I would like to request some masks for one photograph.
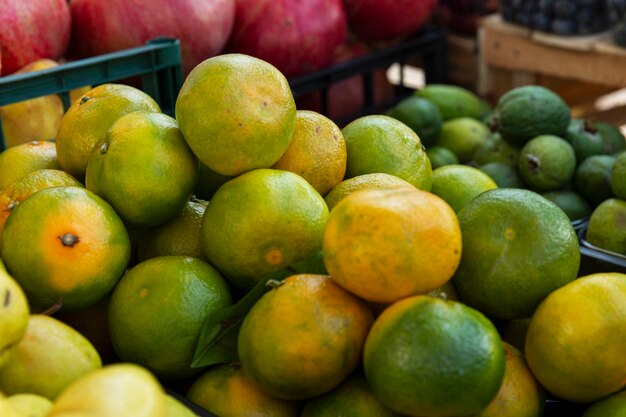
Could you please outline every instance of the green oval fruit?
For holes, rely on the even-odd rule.
[[[480,167],[479,169],[491,177],[496,183],[499,188],[526,188],[525,185],[519,175],[516,166],[511,165],[498,162],[491,162]]]
[[[503,139],[514,145],[521,146],[536,136],[549,134],[559,136],[564,135],[570,121],[570,110],[566,103],[555,93],[542,86],[523,86],[511,90],[502,96],[498,102],[496,109],[497,114],[496,119],[497,130],[502,134]]]
[[[555,191],[542,194],[542,196],[553,202],[563,210],[571,221],[583,219],[587,217],[591,214],[592,210],[587,201],[580,195],[572,191]]]
[[[428,148],[426,152],[431,162],[432,169],[434,170],[438,168],[446,165],[457,164],[459,163],[457,156],[453,152],[446,148],[442,146],[435,146]]]
[[[619,155],[616,159],[613,166],[611,173],[611,188],[615,196],[623,200],[626,200],[626,152]]]
[[[438,107],[430,101],[416,96],[411,96],[401,101],[385,114],[404,123],[416,132],[425,146],[432,146],[436,141],[442,128],[443,119],[440,111]]]
[[[596,128],[602,136],[606,143],[607,149],[611,149],[607,152],[613,154],[626,150],[626,139],[619,129],[613,125],[609,123],[603,122],[596,122],[595,125]]]
[[[594,123],[589,120],[576,119],[572,119],[569,125],[566,133],[564,137],[572,146],[575,152],[577,160],[581,161],[590,156],[611,153],[609,148],[607,148],[607,143],[600,132],[596,128]]]
[[[490,133],[488,128],[481,122],[472,118],[464,117],[446,121],[443,125],[439,140],[437,144],[449,149],[454,152],[460,162],[463,163],[470,161],[479,147],[485,143]]]
[[[551,135],[541,135],[529,141],[522,149],[518,163],[518,169],[521,177],[526,184],[532,189],[538,191],[551,191],[559,189],[568,184],[574,175],[576,166],[576,157],[572,146],[563,139],[557,136]]]
[[[499,133],[494,133],[481,145],[477,148],[472,160],[478,165],[485,165],[492,162],[496,162],[517,166],[520,152],[520,149],[503,140]]]
[[[436,105],[439,109],[444,120],[449,120],[461,117],[468,117],[476,119],[480,119],[487,109],[483,101],[470,91],[458,86],[439,84],[431,84],[413,93],[417,96],[427,99]]]
[[[591,216],[588,225],[586,236],[587,241],[600,248],[624,255],[626,255],[626,201],[615,199],[607,199],[595,208]]]
[[[588,158],[581,162],[577,168],[574,177],[574,189],[594,206],[613,196],[611,185],[611,173],[616,157],[611,155],[596,155]]]

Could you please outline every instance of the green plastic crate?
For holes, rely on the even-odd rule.
[[[46,95],[60,94],[66,109],[70,106],[69,91],[89,85],[94,86],[141,76],[141,89],[155,99],[165,114],[173,115],[177,96],[183,81],[181,62],[180,42],[176,39],[168,38],[156,38],[149,41],[143,46],[67,63],[51,68],[36,72],[10,75],[5,77],[0,77],[0,106],[14,103]],[[5,149],[4,135],[0,124],[0,151]]]

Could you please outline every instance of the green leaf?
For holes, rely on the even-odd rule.
[[[254,304],[267,292],[273,288],[268,284],[271,280],[280,282],[293,273],[287,269],[266,276],[257,283],[254,288],[236,303],[230,307],[220,310],[209,316],[203,325],[199,335],[191,367],[198,368],[237,360],[237,336],[242,323],[245,317]]]

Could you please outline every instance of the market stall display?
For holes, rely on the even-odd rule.
[[[626,140],[616,125],[581,116],[557,90],[541,85],[514,86],[491,98],[445,81],[445,30],[426,23],[437,2],[415,2],[415,15],[402,24],[394,7],[354,0],[329,2],[337,6],[351,42],[338,38],[320,66],[303,73],[249,52],[229,53],[236,42],[185,68],[185,39],[160,38],[138,47],[0,77],[0,113],[5,140],[0,151],[0,328],[0,415],[9,417],[132,416],[161,417],[233,417],[251,415],[309,417],[337,415],[443,417],[505,415],[509,417],[591,416],[621,407],[626,371],[626,251],[623,220],[626,208]],[[323,1],[292,2],[287,0],[258,6],[283,8],[281,16],[306,28],[303,9]],[[51,133],[36,134],[14,122],[34,113],[54,121]],[[416,87],[406,79],[406,68],[421,68],[426,84]],[[247,1],[232,1],[236,22]],[[372,16],[382,17],[376,32],[367,32]],[[391,82],[386,73],[395,64],[401,75]],[[31,106],[8,114],[4,109],[25,103]]]

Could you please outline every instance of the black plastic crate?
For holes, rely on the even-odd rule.
[[[578,230],[578,236],[580,244],[581,258],[581,265],[579,275],[585,275],[602,272],[617,272],[626,274],[626,256],[607,250],[597,247],[586,240],[587,224]]]
[[[364,55],[349,60],[314,72],[290,79],[289,83],[295,99],[310,93],[320,92],[321,96],[321,113],[328,116],[328,89],[335,84],[343,80],[356,76],[361,76],[363,81],[364,102],[359,111],[349,117],[334,121],[340,126],[361,116],[369,114],[382,113],[400,100],[409,96],[415,90],[407,85],[404,76],[404,68],[411,63],[419,62],[419,66],[424,72],[426,84],[445,83],[446,51],[446,30],[440,27],[432,25],[427,25],[414,35],[398,43],[377,49]],[[374,72],[381,70],[386,70],[393,64],[398,64],[400,71],[399,83],[394,87],[393,96],[384,102],[374,103]]]

